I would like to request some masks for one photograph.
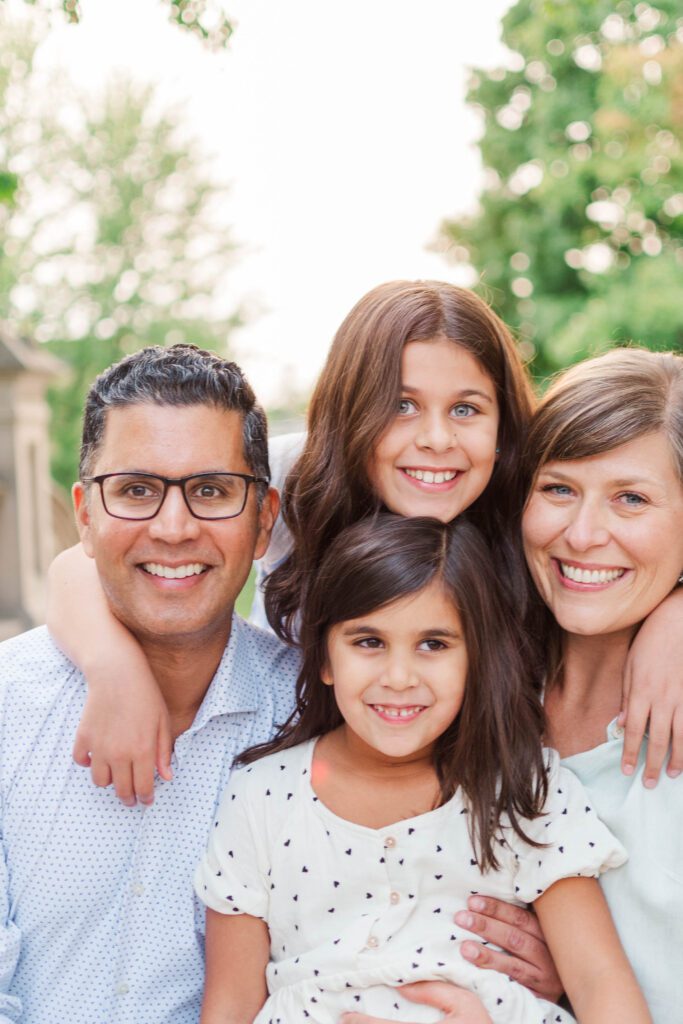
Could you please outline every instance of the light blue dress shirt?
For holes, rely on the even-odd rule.
[[[87,693],[82,675],[57,649],[43,627],[0,644],[0,788],[3,856],[0,863],[0,1024],[10,1021],[43,1024],[195,1024],[199,1019],[203,979],[203,914],[193,896],[192,875],[207,843],[208,832],[234,757],[247,746],[266,740],[291,711],[298,656],[273,637],[235,617],[225,654],[192,726],[175,741],[173,782],[158,782],[153,806],[126,808],[110,789],[97,789],[88,771],[73,764],[70,752]]]

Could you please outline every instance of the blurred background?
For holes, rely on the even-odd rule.
[[[42,621],[45,569],[55,552],[75,539],[67,490],[75,477],[83,396],[95,373],[139,346],[187,340],[237,358],[266,406],[275,433],[301,426],[308,395],[340,320],[363,293],[385,279],[433,277],[476,288],[511,326],[540,388],[549,373],[608,346],[631,341],[655,348],[683,349],[683,11],[678,0],[633,3],[628,0],[485,0],[473,6],[454,0],[295,0],[285,5],[256,0],[2,0],[0,15],[0,637]]]

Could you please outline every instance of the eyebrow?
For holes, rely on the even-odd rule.
[[[631,487],[639,485],[646,484],[657,486],[661,486],[661,482],[653,478],[646,476],[633,476],[608,480],[606,481],[610,486],[623,487]],[[543,476],[552,477],[563,482],[573,483],[575,479],[572,475],[563,473],[554,469],[542,468],[539,472],[539,477]]]
[[[494,398],[489,394],[477,389],[468,389],[459,391],[454,393],[453,398],[460,400],[471,397],[477,397],[493,405]],[[403,383],[401,386],[402,391],[414,394],[419,393],[421,389]]]

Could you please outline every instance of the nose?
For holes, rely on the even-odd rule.
[[[607,512],[599,502],[591,502],[587,500],[581,500],[569,513],[569,521],[565,529],[565,539],[572,549],[578,552],[584,552],[592,548],[605,546],[610,541],[610,534],[607,522]]]
[[[451,418],[445,416],[440,412],[435,410],[434,412],[426,412],[420,419],[419,427],[416,442],[417,447],[423,449],[435,452],[444,452],[450,450],[457,445],[457,440],[454,422]]]
[[[380,681],[381,685],[398,692],[417,686],[419,682],[419,677],[410,657],[404,652],[389,652]]]
[[[162,505],[157,515],[148,522],[148,531],[151,538],[173,544],[179,544],[196,538],[199,534],[201,527],[201,522],[192,516],[185,502],[180,485],[169,485]]]

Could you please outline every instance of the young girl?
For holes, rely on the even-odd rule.
[[[341,529],[383,508],[405,516],[431,515],[447,523],[467,509],[492,546],[507,590],[511,616],[521,610],[527,586],[515,542],[522,502],[519,461],[533,402],[529,381],[510,333],[489,307],[473,293],[445,283],[394,281],[375,288],[359,301],[339,328],[309,407],[307,441],[289,476],[284,495],[285,522],[276,527],[275,544],[267,556],[269,619],[282,637],[291,637],[307,580],[314,578],[324,552]],[[92,564],[78,548],[62,556],[53,573],[48,623],[58,642],[87,675],[92,690],[73,753],[80,764],[92,763],[94,781],[103,786],[113,781],[120,796],[129,803],[152,801],[155,762],[163,776],[170,777],[171,737],[166,710],[148,666],[136,642],[109,611]],[[634,763],[647,716],[657,725],[657,735],[668,738],[676,705],[680,698],[678,637],[683,596],[674,594],[649,619],[634,642],[626,680],[635,675],[624,760]],[[667,743],[649,744],[648,778],[658,775]],[[683,767],[683,737],[675,736],[671,769]],[[289,467],[276,467],[283,479]],[[290,457],[298,447],[284,446]]]
[[[470,933],[453,923],[454,912],[471,892],[534,905],[580,1024],[649,1022],[650,1017],[618,939],[594,876],[625,861],[624,850],[597,818],[580,783],[541,747],[542,713],[501,598],[498,571],[477,529],[462,520],[448,527],[432,519],[382,516],[351,526],[334,540],[307,592],[299,623],[303,663],[297,686],[297,711],[273,741],[241,757],[250,766],[233,774],[195,879],[196,892],[207,905],[205,994],[201,1024],[336,1023],[344,1012],[358,1011],[391,1020],[437,1021],[439,1011],[404,1000],[400,986],[424,979],[445,979],[476,992],[483,1005],[481,1021],[527,1024],[571,1021],[572,1017],[497,972],[477,970],[458,951]]]

